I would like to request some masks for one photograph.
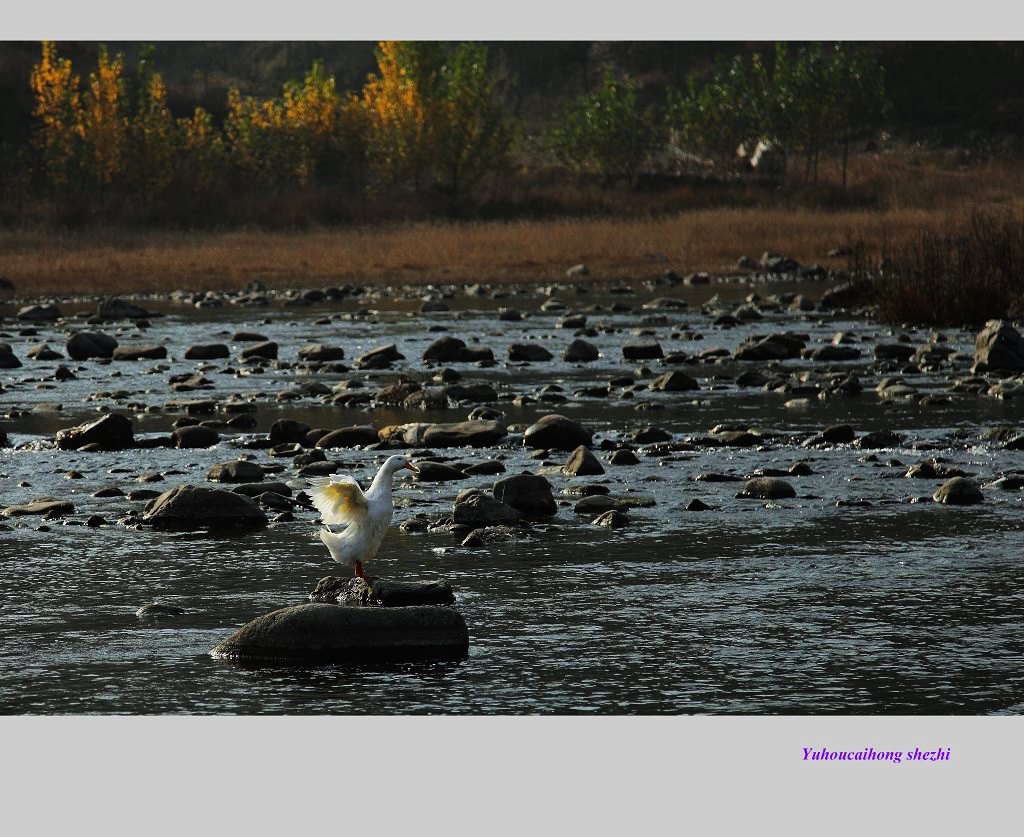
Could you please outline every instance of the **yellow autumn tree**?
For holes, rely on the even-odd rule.
[[[105,46],[100,46],[96,70],[90,74],[87,88],[83,96],[83,137],[87,147],[87,153],[95,181],[102,186],[110,184],[121,169],[128,128],[127,120],[124,114],[123,91],[123,71],[124,59],[120,54],[111,59]]]
[[[72,179],[82,148],[84,129],[79,77],[73,73],[72,62],[58,56],[55,42],[43,41],[40,61],[34,66],[30,79],[30,86],[35,100],[33,115],[38,121],[35,141],[48,181],[57,190],[65,189]]]
[[[198,106],[190,117],[177,119],[177,126],[180,143],[178,151],[178,170],[188,190],[196,194],[205,195],[213,193],[223,181],[226,153],[224,141],[221,133],[214,124],[212,114]]]
[[[132,86],[131,116],[127,123],[127,141],[124,163],[129,188],[144,202],[150,202],[169,185],[174,175],[175,156],[179,142],[178,128],[167,104],[167,91],[162,77],[155,68],[153,47],[146,47],[140,56]]]
[[[283,116],[286,129],[291,135],[295,156],[293,168],[297,180],[303,185],[308,185],[314,180],[318,164],[325,156],[331,154],[338,146],[340,99],[333,76],[327,74],[321,62],[315,62],[301,83],[285,84],[283,100]]]
[[[393,41],[381,41],[376,49],[379,73],[369,75],[363,89],[361,98],[351,100],[350,107],[359,108],[365,139],[367,162],[378,186],[394,188],[409,185],[419,192],[430,166],[431,147],[430,136],[432,125],[430,110],[439,64],[435,59],[437,48],[435,44]]]

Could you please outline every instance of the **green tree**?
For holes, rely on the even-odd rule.
[[[505,168],[514,134],[512,124],[494,96],[493,86],[487,71],[487,49],[479,44],[461,43],[452,57],[440,70],[439,100],[432,114],[435,122],[434,147],[434,169],[438,186],[448,197],[451,211],[456,211],[463,196],[468,193],[487,175]]]
[[[641,108],[637,100],[637,85],[632,79],[618,80],[613,68],[605,67],[601,87],[594,92],[579,97],[566,106],[559,124],[548,133],[548,143],[557,158],[575,172],[597,176],[604,184],[624,180],[634,186],[640,168],[657,145],[659,128],[651,108]]]

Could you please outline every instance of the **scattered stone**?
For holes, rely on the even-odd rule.
[[[766,500],[772,500],[796,497],[796,491],[791,484],[782,479],[771,477],[757,477],[746,481],[742,491],[735,495],[739,498]]]
[[[427,460],[420,460],[415,463],[419,471],[416,476],[417,482],[439,482],[461,480],[466,479],[468,475],[463,470],[444,463]]]
[[[656,378],[650,383],[649,388],[654,391],[662,391],[673,392],[693,390],[699,389],[699,384],[695,379],[680,371],[671,371]]]
[[[630,523],[630,519],[626,513],[617,509],[611,509],[600,514],[592,520],[592,524],[609,528],[616,529],[624,527]]]
[[[543,346],[538,343],[513,343],[508,348],[508,353],[510,361],[523,362],[542,362],[552,360],[553,356],[551,352]]]
[[[254,483],[263,481],[265,475],[262,467],[254,462],[246,460],[235,460],[213,465],[207,472],[206,479],[214,482],[237,483]]]
[[[354,362],[354,366],[359,369],[381,369],[390,367],[393,362],[406,358],[399,352],[395,344],[388,344],[368,351],[358,356]]]
[[[572,341],[563,353],[563,361],[570,362],[576,363],[581,362],[587,363],[596,360],[600,357],[600,353],[597,347],[585,340],[577,338]]]
[[[153,603],[141,607],[137,610],[135,615],[139,618],[144,619],[154,619],[179,616],[187,612],[182,607]]]
[[[580,445],[572,452],[563,468],[564,473],[574,476],[597,475],[605,474],[605,470],[594,454],[585,445]]]
[[[190,448],[207,448],[218,444],[220,440],[220,434],[216,429],[200,424],[176,428],[171,435],[172,445],[178,449]]]
[[[43,515],[54,517],[74,513],[74,506],[72,502],[59,500],[49,497],[37,499],[25,504],[14,505],[4,508],[0,514],[6,517],[33,515]]]
[[[297,355],[300,360],[314,362],[330,362],[344,360],[345,354],[343,347],[330,346],[322,343],[317,343],[302,347],[298,351]]]
[[[469,488],[459,493],[454,501],[453,522],[458,525],[467,525],[475,528],[518,523],[521,513],[513,507],[485,493],[477,488]]]
[[[1024,370],[1024,337],[1006,320],[989,320],[977,335],[975,340],[974,365],[974,373],[980,373],[994,371],[1005,371],[1014,372]]]
[[[622,355],[624,360],[629,361],[652,359],[660,359],[664,357],[664,352],[659,342],[655,340],[642,340],[640,341],[630,341],[623,344],[622,349]]]
[[[22,366],[21,361],[15,355],[12,348],[8,343],[0,342],[0,368],[5,369],[18,368]]]
[[[240,355],[242,359],[257,359],[276,360],[278,357],[278,344],[273,341],[264,341],[248,347],[242,350]]]
[[[939,487],[933,495],[934,502],[950,505],[971,505],[983,502],[984,498],[982,492],[975,482],[965,477],[958,476],[948,480]]]
[[[526,517],[533,518],[554,516],[557,512],[557,505],[553,497],[551,484],[544,476],[524,473],[507,477],[495,482],[492,487],[493,498],[513,508]]]
[[[559,414],[547,414],[525,430],[524,435],[524,442],[528,447],[570,451],[581,445],[592,446],[592,434],[575,421]]]
[[[33,304],[20,308],[16,315],[19,320],[35,322],[51,322],[60,318],[61,314],[60,310],[56,304],[50,303],[45,304]]]
[[[79,450],[87,446],[94,446],[95,450],[111,451],[127,449],[134,447],[134,432],[131,420],[122,414],[110,413],[94,421],[58,431],[55,437],[56,446],[63,450]]]
[[[253,662],[263,661],[309,663],[365,663],[416,660],[456,660],[464,658],[468,652],[468,630],[464,620],[455,608],[444,606],[376,607],[354,607],[323,603],[311,603],[277,610],[257,618],[211,650],[210,654],[216,658]]]
[[[230,348],[225,344],[216,343],[214,344],[197,344],[189,346],[184,353],[184,359],[189,360],[209,360],[226,358],[230,356]]]
[[[316,447],[321,449],[342,448],[351,448],[375,444],[379,441],[378,430],[371,425],[355,425],[332,431],[320,437],[316,443]]]
[[[76,360],[84,360],[92,358],[112,358],[114,350],[118,347],[118,341],[111,336],[98,332],[81,331],[74,334],[68,340],[65,347],[69,358]]]
[[[422,605],[448,606],[455,604],[455,596],[449,583],[445,580],[429,582],[405,582],[375,578],[371,579],[336,576],[327,576],[319,580],[316,587],[309,595],[310,602],[331,602],[344,605],[367,607],[404,607]]]
[[[164,530],[191,530],[207,528],[251,528],[267,526],[268,521],[266,515],[252,499],[234,492],[191,485],[180,485],[161,494],[148,504],[141,518],[141,522]]]
[[[158,344],[145,344],[143,345],[119,345],[113,350],[112,357],[115,360],[133,360],[156,359],[165,359],[167,355],[166,347]]]

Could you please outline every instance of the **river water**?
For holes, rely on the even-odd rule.
[[[824,283],[751,285],[724,283],[702,288],[638,287],[632,292],[519,289],[498,297],[443,293],[450,311],[418,313],[422,292],[395,291],[305,305],[195,307],[170,299],[137,300],[162,315],[143,328],[127,322],[97,326],[122,342],[166,344],[166,361],[29,361],[26,351],[44,340],[58,351],[96,303],[61,301],[65,320],[28,327],[8,315],[0,327],[23,367],[4,371],[0,410],[10,446],[0,449],[0,505],[9,506],[49,495],[75,503],[64,518],[10,517],[1,531],[3,668],[0,672],[0,711],[6,714],[1018,714],[1024,707],[1024,496],[988,484],[1024,468],[1024,459],[989,433],[997,427],[1021,428],[1024,400],[950,391],[952,380],[969,375],[974,330],[948,330],[938,339],[955,354],[935,371],[914,371],[875,362],[873,345],[903,341],[919,347],[936,337],[928,329],[891,329],[860,317],[761,307],[762,320],[715,326],[718,311],[700,308],[716,292],[730,309],[750,293],[821,292]],[[335,571],[309,511],[241,537],[162,533],[115,523],[147,501],[92,496],[102,486],[159,490],[202,481],[209,466],[248,454],[300,490],[291,462],[245,446],[279,418],[295,418],[315,427],[463,420],[470,408],[337,407],[301,385],[356,380],[369,392],[402,376],[427,383],[437,370],[420,361],[424,349],[444,333],[493,350],[496,365],[450,364],[469,383],[491,383],[512,433],[492,449],[436,449],[434,458],[469,463],[498,458],[509,474],[564,464],[566,452],[538,461],[522,443],[521,430],[546,413],[561,413],[590,428],[605,474],[578,478],[548,471],[560,512],[512,541],[471,549],[447,533],[404,533],[396,525],[417,513],[433,519],[449,514],[458,490],[491,486],[494,475],[436,484],[397,482],[395,523],[371,569],[383,578],[450,581],[470,633],[469,655],[462,663],[248,668],[209,657],[210,649],[249,620],[278,607],[302,603],[319,578]],[[54,432],[113,410],[132,417],[137,438],[168,433],[181,412],[165,402],[202,398],[249,401],[257,426],[242,433],[223,428],[219,445],[201,451],[154,448],[92,454],[56,450]],[[813,347],[844,331],[865,351],[857,360],[826,363],[803,360],[679,364],[622,360],[622,344],[646,336],[689,356],[718,346],[731,351],[749,335],[786,330],[802,333]],[[298,349],[315,341],[345,347],[347,366],[363,351],[393,342],[406,359],[383,371],[315,371],[296,361]],[[907,468],[927,459],[964,472],[983,487],[984,503],[955,507],[926,501],[944,479],[910,479]],[[572,487],[591,482],[635,503],[625,528],[608,530],[575,513]],[[798,496],[773,502],[737,498],[741,480],[759,469],[785,470],[804,461],[810,473],[786,477]],[[853,445],[801,446],[815,432],[842,422],[863,433],[896,429],[904,438],[896,447],[868,451]],[[570,364],[559,359],[574,330],[557,327],[566,312],[585,313],[602,356],[590,364]],[[671,433],[674,446],[635,446],[639,464],[612,466],[606,449],[651,425]],[[748,369],[804,376],[804,389],[784,394],[735,384],[736,375]],[[239,330],[256,331],[279,344],[280,364],[239,363]],[[662,393],[625,385],[673,368],[697,378],[700,390]],[[853,371],[865,387],[860,397],[817,398],[812,387],[828,373]],[[709,446],[699,440],[722,424],[761,430],[762,443],[747,447]],[[365,486],[386,454],[380,450],[331,451]],[[873,390],[881,378],[897,373],[931,399],[882,400]],[[507,361],[511,342],[540,341],[556,359],[528,364]],[[183,360],[186,345],[229,343],[231,359],[204,362]],[[169,378],[200,370],[214,388],[173,394]],[[177,617],[143,619],[135,611],[152,601],[184,609]],[[690,308],[643,308],[661,296],[686,300]],[[522,321],[499,320],[498,307],[518,308]],[[60,362],[77,373],[74,380],[53,380]],[[542,311],[552,294],[567,310]],[[708,510],[686,510],[698,498]],[[108,524],[84,525],[95,514]]]

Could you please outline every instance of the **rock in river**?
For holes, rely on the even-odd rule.
[[[267,526],[268,521],[266,515],[252,499],[234,492],[191,485],[181,485],[160,495],[147,505],[141,521],[158,529],[177,530],[191,530],[207,528],[251,528]]]
[[[970,505],[983,502],[984,498],[976,483],[965,477],[954,477],[944,482],[935,492],[932,498],[935,502],[952,505]]]
[[[747,481],[742,491],[736,495],[741,498],[769,500],[796,497],[796,492],[792,485],[782,479],[770,477],[757,477]]]
[[[249,483],[262,482],[264,478],[264,472],[261,466],[254,462],[246,460],[235,460],[213,465],[207,473],[206,477],[208,481],[231,483]]]
[[[336,576],[328,576],[320,579],[309,597],[311,602],[327,602],[357,606],[400,607],[423,605],[451,605],[455,603],[455,597],[449,582],[443,580],[431,582],[403,582],[380,578],[371,579]]]
[[[220,435],[216,429],[202,424],[179,427],[170,436],[175,447],[180,449],[187,448],[204,448],[211,447],[219,443]]]
[[[55,438],[58,448],[65,450],[77,450],[87,445],[96,445],[97,449],[110,451],[130,448],[134,446],[133,426],[131,420],[122,414],[110,413],[94,421],[58,431]]]
[[[557,514],[557,505],[553,497],[551,484],[544,476],[525,473],[507,477],[496,481],[492,488],[493,497],[502,503],[512,507],[527,517],[549,517]]]
[[[581,445],[592,446],[592,434],[576,422],[564,416],[557,414],[547,414],[525,430],[524,437],[524,442],[531,447],[541,449],[554,449],[570,451]]]
[[[474,527],[483,527],[497,525],[513,524],[518,522],[520,514],[516,509],[490,496],[475,488],[470,488],[459,493],[456,498],[453,513],[453,523],[461,525],[468,525]]]
[[[311,603],[280,609],[259,617],[244,626],[209,652],[214,658],[248,661],[315,663],[334,662],[388,662],[404,660],[459,660],[466,656],[469,644],[468,631],[464,619],[457,610],[446,606],[356,607],[325,603]]]
[[[976,372],[995,370],[1017,371],[1024,370],[1024,338],[1009,322],[1002,320],[990,320],[976,336],[974,358]]]

